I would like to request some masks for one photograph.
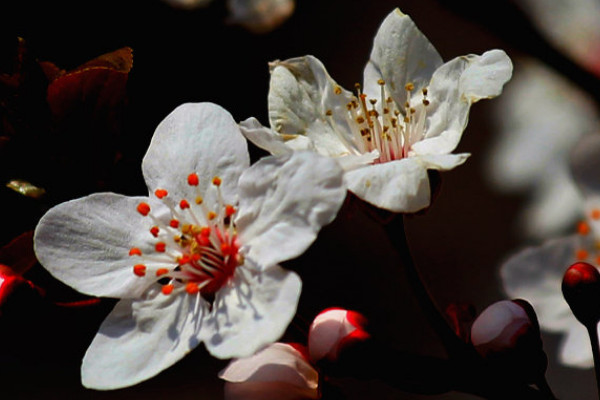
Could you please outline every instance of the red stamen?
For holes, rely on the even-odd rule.
[[[221,252],[225,255],[231,255],[232,253],[233,248],[227,243],[222,243],[221,246]]]
[[[157,196],[160,200],[168,195],[168,191],[163,189],[157,189],[155,192],[156,198]]]
[[[576,252],[575,256],[577,260],[585,260],[588,258],[589,254],[585,249],[578,249]]]
[[[191,295],[197,294],[199,292],[199,288],[197,284],[191,282],[187,284],[185,288],[186,292]]]
[[[211,211],[207,214],[207,218],[210,220],[216,219],[217,215],[215,212]]]
[[[137,210],[141,215],[146,216],[148,215],[150,211],[150,207],[147,203],[143,202],[137,206]]]
[[[155,246],[155,250],[158,252],[165,252],[166,248],[166,243],[162,242],[157,242]]]
[[[200,235],[207,237],[209,236],[211,232],[211,228],[209,227],[202,227],[200,231]]]
[[[142,264],[138,264],[134,266],[133,269],[134,274],[141,277],[145,276],[146,270],[146,266]]]
[[[171,284],[167,284],[162,287],[161,291],[164,295],[168,295],[172,293],[174,288],[175,287]]]
[[[227,217],[230,217],[232,215],[236,212],[235,208],[231,205],[227,204],[225,208],[225,213]]]
[[[172,219],[169,224],[172,228],[178,228],[179,226],[179,221],[175,219]]]
[[[580,221],[582,222],[579,222],[577,228],[577,232],[581,235],[586,235],[590,232],[590,228],[588,224],[584,221]]]
[[[593,209],[591,212],[591,218],[595,220],[596,220],[600,219],[600,209]]]
[[[142,254],[141,250],[139,248],[133,247],[135,248],[130,249],[129,254],[129,256],[141,256]]]
[[[188,179],[188,184],[192,186],[197,186],[199,183],[199,179],[197,175],[198,174],[193,173],[189,175],[188,176],[187,181]]]
[[[156,276],[159,277],[168,273],[170,271],[166,268],[159,268],[156,272]]]
[[[196,237],[195,238],[197,243],[202,246],[209,246],[210,242],[208,236],[205,236],[201,234],[200,235],[196,235]]]
[[[213,185],[218,186],[220,186],[222,182],[221,178],[218,177],[218,176],[214,176],[212,181]]]
[[[184,199],[180,201],[180,205],[179,203],[181,209],[185,209],[190,208],[190,205],[187,200]]]
[[[191,261],[191,257],[188,255],[184,255],[180,257],[179,257],[177,261],[178,261],[178,264],[181,265],[187,264]]]
[[[150,229],[150,233],[155,237],[157,237],[159,233],[159,227],[155,226],[154,226]]]

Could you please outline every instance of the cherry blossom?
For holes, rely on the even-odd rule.
[[[395,212],[415,212],[430,205],[430,190],[427,170],[450,170],[466,161],[468,153],[452,154],[459,142],[467,123],[470,106],[479,100],[499,95],[505,82],[511,78],[512,63],[502,50],[492,50],[483,54],[458,57],[446,63],[409,17],[397,9],[387,16],[376,34],[370,58],[365,68],[363,86],[356,85],[356,95],[344,89],[331,78],[322,63],[312,55],[270,63],[271,78],[268,98],[270,128],[262,127],[256,119],[250,118],[242,123],[243,133],[257,145],[274,154],[282,154],[293,150],[306,149],[338,159],[346,171],[346,180],[350,191],[375,206]]]
[[[314,240],[320,228],[334,218],[345,196],[341,169],[334,161],[308,152],[262,159],[250,167],[247,143],[230,114],[219,106],[210,103],[182,104],[158,125],[142,164],[142,171],[150,193],[149,197],[129,197],[112,193],[100,193],[63,203],[51,209],[40,221],[35,232],[35,251],[42,265],[55,277],[86,295],[121,298],[104,321],[83,359],[81,371],[83,386],[99,389],[112,389],[132,385],[151,377],[173,364],[202,342],[211,354],[220,358],[248,356],[281,336],[294,315],[302,283],[294,272],[283,269],[278,263],[300,255]]]

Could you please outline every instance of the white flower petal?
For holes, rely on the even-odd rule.
[[[274,343],[261,350],[252,356],[231,361],[227,367],[219,373],[219,377],[229,382],[278,382],[285,383],[303,388],[316,390],[318,386],[318,372],[307,361],[299,351],[289,344],[281,343]]]
[[[184,292],[179,294],[163,295],[158,287],[154,287],[143,301],[122,300],[118,303],[103,323],[84,357],[81,370],[83,385],[89,388],[100,389],[115,389],[133,385],[152,377],[175,363],[199,344],[199,332],[203,325],[202,312],[209,307],[201,298],[189,295]]]
[[[579,239],[576,235],[549,241],[538,247],[529,247],[511,257],[501,268],[501,276],[504,288],[510,298],[522,298],[530,302],[536,311],[541,328],[550,331],[565,331],[570,329],[572,325],[578,323],[572,314],[568,305],[562,296],[561,285],[564,273],[571,264],[575,262],[575,253]]]
[[[594,366],[593,361],[593,355],[589,336],[585,327],[579,323],[576,323],[569,329],[566,337],[561,343],[559,351],[559,359],[562,364],[573,367],[582,368],[591,368]]]
[[[252,117],[242,121],[239,125],[240,129],[244,137],[260,148],[267,151],[273,155],[280,156],[290,153],[292,149],[286,145],[282,135],[280,135],[271,129],[262,125],[256,118]],[[298,136],[298,138],[302,138],[308,150],[310,141],[305,136]]]
[[[566,168],[566,164],[558,163],[552,163],[547,166],[545,174],[537,178],[534,190],[522,214],[520,224],[524,233],[530,237],[545,238],[562,234],[565,228],[574,226],[575,222],[583,217],[583,199],[572,178]]]
[[[373,151],[359,155],[347,155],[336,159],[344,171],[349,171],[361,167],[369,165],[379,158],[380,155],[378,150],[373,150]]]
[[[441,66],[433,75],[429,88],[429,94],[430,104],[427,109],[427,126],[425,139],[413,145],[413,150],[419,154],[444,154],[449,153],[455,149],[459,142],[468,120],[468,115],[471,104],[481,99],[494,97],[500,94],[503,86],[510,78],[512,74],[512,64],[506,53],[500,50],[491,50],[480,56],[474,55],[458,57]]]
[[[443,62],[441,57],[431,43],[419,30],[409,16],[402,13],[399,9],[395,9],[382,23],[375,37],[372,51],[364,72],[364,91],[370,98],[380,99],[380,87],[378,83],[379,78],[384,80],[386,90],[396,103],[401,105],[405,103],[407,98],[405,86],[408,82],[413,83],[417,92],[427,85],[434,72]]]
[[[312,142],[315,150],[323,155],[330,156],[340,156],[348,153],[348,145],[353,140],[346,105],[352,100],[352,94],[342,88],[330,77],[322,63],[313,56],[306,56],[282,61],[278,61],[271,64],[271,78],[268,98],[269,118],[271,127],[280,134],[287,136],[291,139],[296,135],[306,135]],[[327,115],[330,110],[331,116]]]
[[[211,314],[206,318],[202,333],[203,340],[209,352],[217,358],[248,357],[264,346],[277,340],[281,337],[295,314],[297,305],[301,290],[301,279],[293,272],[287,271],[278,266],[274,266],[261,271],[250,272],[246,266],[239,266],[231,282],[217,293]]]
[[[226,110],[212,103],[188,103],[179,106],[164,119],[157,127],[148,150],[143,160],[142,167],[145,179],[151,193],[158,188],[168,190],[171,197],[178,201],[190,194],[186,176],[196,172],[200,179],[199,189],[207,199],[207,204],[212,204],[210,197],[214,191],[208,189],[214,176],[219,176],[222,180],[221,190],[225,198],[232,202],[237,189],[237,181],[241,173],[250,164],[246,141],[242,135],[237,124]]]
[[[427,169],[433,169],[445,171],[446,170],[450,170],[462,164],[467,160],[470,155],[469,153],[461,153],[459,154],[430,154],[420,155],[416,156],[422,164],[426,166]]]
[[[138,247],[144,252],[154,249],[145,219],[136,210],[138,204],[143,201],[149,202],[149,199],[140,197],[127,197],[111,193],[100,193],[57,205],[46,213],[40,221],[36,229],[34,239],[36,254],[40,262],[53,276],[77,290],[88,295],[127,298],[136,297],[143,293],[150,282],[133,274],[133,266],[137,262],[128,255],[131,247]]]
[[[494,126],[498,127],[498,135],[491,148],[491,153],[489,157],[488,172],[495,186],[505,190],[525,188],[535,184],[541,175],[545,175],[548,167],[559,163],[566,166],[570,150],[581,136],[598,129],[598,116],[595,105],[589,97],[560,75],[539,63],[526,59],[518,60],[514,77],[501,96],[495,102],[493,113]],[[535,157],[530,156],[535,153]]]
[[[288,156],[264,158],[245,171],[239,182],[240,199],[238,215],[235,222],[238,229],[238,236],[242,245],[241,251],[246,256],[262,266],[269,266],[300,255],[315,239],[320,228],[334,219],[345,197],[346,191],[343,181],[343,172],[334,160],[308,152],[296,152]]]
[[[426,167],[418,162],[414,157],[412,157],[386,163],[372,165],[350,171],[345,176],[348,189],[364,200],[380,208],[396,212],[403,212],[410,213],[418,211],[430,205],[430,190]]]

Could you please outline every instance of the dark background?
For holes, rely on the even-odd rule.
[[[435,0],[359,1],[337,0],[317,1],[299,0],[293,17],[270,34],[257,35],[224,23],[227,13],[223,0],[214,0],[209,7],[193,11],[176,10],[157,0],[129,1],[104,1],[2,2],[0,10],[6,58],[10,59],[12,41],[17,35],[25,39],[31,52],[40,60],[52,61],[63,69],[71,69],[99,55],[128,45],[135,53],[127,87],[128,104],[119,143],[123,155],[112,171],[103,189],[137,195],[146,193],[139,166],[155,127],[174,107],[185,102],[213,101],[230,111],[237,121],[252,116],[267,124],[268,61],[310,54],[319,58],[326,66],[331,76],[347,89],[362,80],[362,70],[368,58],[374,35],[381,21],[395,6],[409,14],[446,60],[463,54],[480,53],[492,48],[503,48],[512,58],[523,54],[519,48],[472,18],[459,15]],[[484,101],[473,106],[469,125],[457,152],[473,153],[467,164],[443,175],[440,194],[426,214],[407,217],[407,234],[414,257],[433,296],[442,309],[452,302],[471,302],[479,311],[503,296],[498,279],[498,266],[508,254],[522,246],[513,221],[524,199],[514,196],[502,195],[492,189],[483,176],[485,151],[494,132],[488,117],[493,101]],[[379,227],[359,217],[350,221],[338,221],[324,230],[307,254],[289,265],[304,273],[314,267],[304,278],[305,286],[300,308],[308,322],[319,307],[338,306],[360,309],[379,321],[382,335],[399,348],[421,354],[444,355],[401,274],[392,268],[395,261]],[[158,399],[176,397],[180,399],[221,399],[222,383],[215,375],[225,364],[199,349],[157,377],[132,388],[109,392],[85,391],[79,383],[79,362],[99,323],[110,308],[110,302],[74,318],[62,315],[55,323],[31,323],[41,311],[22,306],[26,324],[13,329],[27,329],[27,334],[4,335],[4,364],[0,370],[0,398],[5,387],[9,398],[38,399]],[[559,336],[544,335],[544,344],[550,359],[548,380],[560,399],[583,399],[594,393],[593,372],[560,367],[554,357]],[[42,210],[11,193],[3,193],[2,202],[25,213],[6,225],[1,237],[3,245],[21,232],[34,228]],[[348,383],[349,398],[407,399],[422,398],[376,381]],[[473,398],[462,394],[426,396],[423,398],[456,399]],[[79,197],[77,174],[69,184]],[[5,207],[6,218],[14,218],[14,211]],[[254,158],[263,154],[253,148]]]

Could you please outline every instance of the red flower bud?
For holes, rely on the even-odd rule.
[[[333,361],[337,360],[339,352],[353,343],[359,341],[363,341],[371,337],[364,329],[366,322],[366,318],[359,313],[338,308],[331,308],[323,311],[315,318],[309,329],[308,347],[310,360],[314,363],[322,359]]]
[[[594,266],[584,262],[577,262],[569,267],[564,275],[562,283],[562,291],[564,297],[576,318],[585,326],[595,325],[600,319],[600,274]]]

